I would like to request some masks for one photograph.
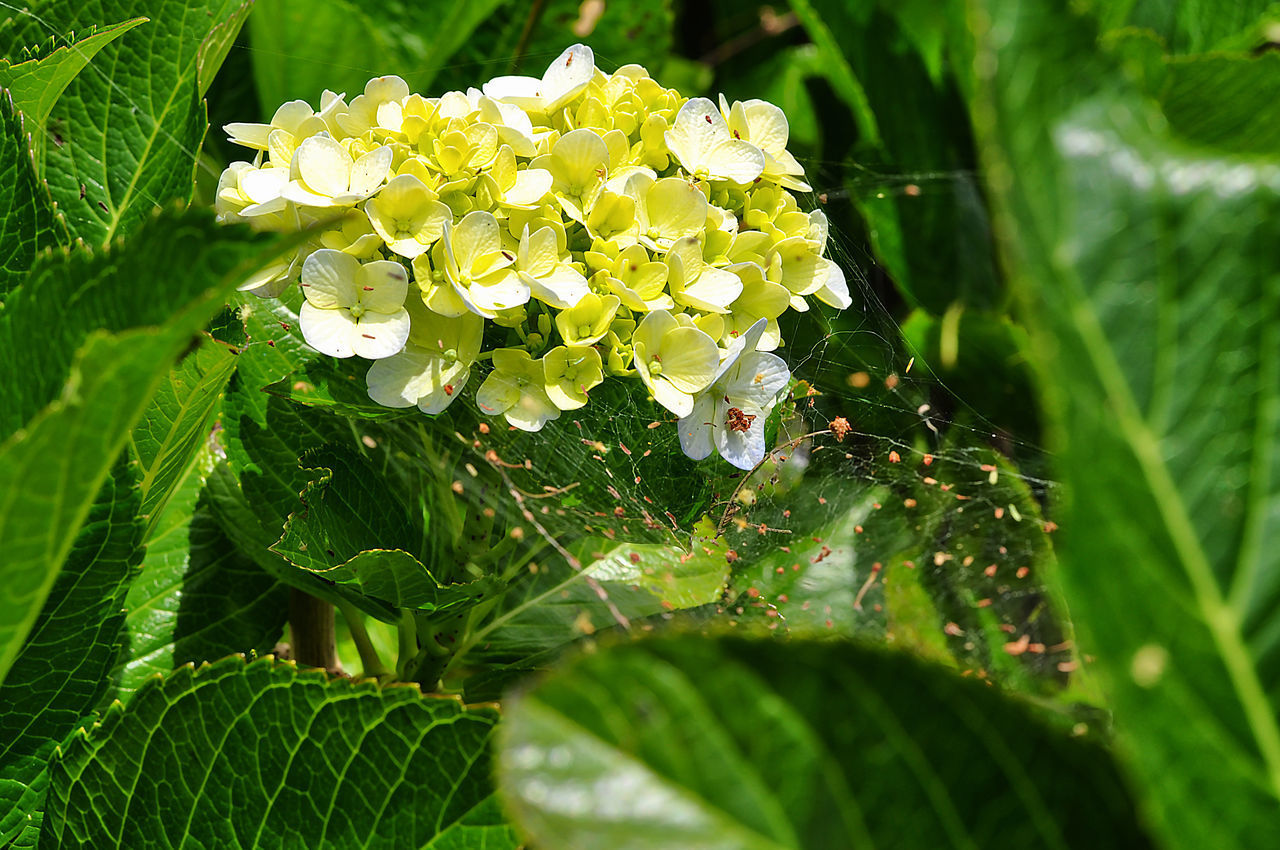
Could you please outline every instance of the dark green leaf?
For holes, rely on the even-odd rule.
[[[353,591],[342,593],[308,571],[297,568],[269,548],[280,539],[286,520],[300,506],[299,495],[314,476],[299,465],[299,459],[309,450],[329,445],[350,446],[356,442],[353,430],[344,419],[292,403],[261,390],[320,357],[290,331],[299,321],[292,307],[300,300],[296,289],[279,302],[247,295],[239,298],[241,318],[249,343],[237,359],[237,369],[227,389],[222,418],[228,463],[215,470],[209,480],[210,507],[229,538],[248,557],[279,580],[332,602],[351,601],[371,615],[387,620],[395,619],[392,608]]]
[[[271,549],[298,567],[337,584],[398,607],[429,611],[448,609],[492,595],[499,586],[492,575],[469,581],[470,576],[453,576],[444,582],[418,559],[428,547],[430,529],[423,519],[414,520],[369,463],[351,452],[326,447],[308,452],[298,462],[314,478],[301,493],[302,506],[285,523],[283,536]],[[454,564],[435,564],[441,576],[453,570]]]
[[[112,684],[108,672],[115,659],[124,619],[124,597],[141,556],[144,525],[139,515],[140,499],[134,470],[118,463],[96,498],[43,607],[0,689],[0,814],[0,846],[15,836],[31,818],[39,818],[47,782],[46,765],[57,746],[72,730],[78,720],[94,711]]]
[[[1057,469],[1064,482],[1060,573],[1085,651],[1092,653],[1147,816],[1168,847],[1253,847],[1268,844],[1280,826],[1279,628],[1280,547],[1268,544],[1280,531],[1280,259],[1280,170],[1189,148],[1172,139],[1154,106],[1132,90],[1109,58],[1098,52],[1092,22],[1072,15],[1064,1],[1034,12],[1015,0],[989,0],[979,20],[980,63],[992,69],[976,107],[1008,266],[1034,317],[1047,413],[1055,424]]]
[[[1102,748],[1049,728],[1026,708],[984,685],[905,656],[843,644],[682,637],[627,644],[584,655],[509,702],[503,728],[498,782],[515,820],[539,846],[566,848],[827,848],[895,846],[984,848],[993,846],[1130,848],[1147,846],[1113,765]]]
[[[280,637],[289,607],[286,588],[235,547],[212,515],[204,480],[211,458],[204,452],[153,524],[141,570],[130,587],[126,603],[127,641],[116,672],[120,700],[127,701],[148,678],[169,672],[183,664],[216,660],[236,652],[269,652]]]
[[[985,203],[974,176],[974,156],[967,122],[956,87],[950,77],[935,78],[910,32],[898,22],[909,17],[905,10],[900,17],[836,0],[802,0],[793,7],[823,53],[828,79],[852,109],[862,140],[850,153],[860,161],[850,187],[855,204],[866,220],[874,249],[908,300],[939,315],[955,300],[981,309],[997,306],[1004,297],[993,259],[990,229]]]
[[[67,241],[66,227],[56,214],[47,186],[37,179],[29,143],[30,125],[16,111],[9,95],[0,95],[0,308],[10,291],[24,281],[36,255],[40,250]]]
[[[0,679],[30,628],[113,461],[183,347],[208,322],[241,280],[280,252],[274,239],[250,238],[243,230],[217,227],[206,212],[157,217],[141,230],[128,249],[118,248],[96,257],[82,250],[51,256],[34,271],[32,279],[9,299],[0,328],[0,359],[19,379],[6,386],[6,403],[0,411],[0,551],[5,551],[5,577],[10,603],[0,609]],[[159,299],[137,283],[153,274],[168,282],[167,299]]]
[[[1272,95],[1280,86],[1280,54],[1267,53],[1255,58],[1243,56],[1215,55],[1177,58],[1169,61],[1166,87],[1162,97],[1164,111],[1175,133],[1188,140],[1230,152],[1280,158],[1280,112]]]
[[[112,708],[100,724],[69,743],[53,766],[42,846],[94,848],[195,845],[207,847],[458,847],[513,848],[516,842],[500,813],[490,787],[488,747],[497,714],[491,709],[467,709],[453,699],[423,698],[416,688],[328,679],[321,671],[303,672],[269,658],[246,665],[240,658],[229,658],[210,666],[183,668],[140,692],[127,709]]]
[[[1099,4],[1097,8],[1105,27],[1112,28],[1128,25],[1149,28],[1166,42],[1171,52],[1192,54],[1217,49],[1236,49],[1252,47],[1262,36],[1259,25],[1266,19],[1266,13],[1274,7],[1272,0],[1126,0],[1122,2]]]
[[[249,23],[254,51],[254,74],[264,117],[269,117],[285,100],[302,99],[317,105],[324,89],[348,94],[348,101],[363,92],[368,79],[392,73],[408,81],[411,90],[427,96],[438,96],[431,83],[478,25],[501,4],[501,0],[456,3],[440,0],[412,3],[399,0],[373,5],[344,0],[259,0]],[[488,76],[474,78],[470,84],[478,87]]]

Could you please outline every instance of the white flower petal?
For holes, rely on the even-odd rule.
[[[718,422],[713,430],[716,447],[722,457],[732,465],[743,470],[752,470],[763,458],[766,451],[764,432],[765,413],[759,411],[741,410],[743,414],[756,416],[745,431],[739,431],[729,428],[725,422]]]
[[[361,266],[355,258],[344,252],[328,248],[316,250],[308,257],[302,266],[301,283],[307,302],[318,308],[325,309],[340,307],[348,308],[354,305],[359,298],[357,281],[361,275]]]
[[[765,155],[756,145],[746,141],[730,139],[722,141],[708,153],[706,161],[709,176],[715,179],[725,179],[741,184],[751,183],[763,173],[765,165]]]
[[[752,350],[739,361],[738,380],[726,389],[725,393],[736,407],[763,410],[771,408],[778,394],[785,389],[790,380],[790,373],[785,361],[775,355]]]
[[[339,143],[325,136],[314,136],[303,141],[295,152],[294,163],[297,167],[301,178],[312,192],[325,196],[332,197],[346,193],[350,184],[353,161],[346,149]]]
[[[330,309],[319,308],[308,302],[303,302],[299,312],[299,322],[305,342],[316,350],[333,357],[346,358],[354,355],[353,338],[357,332],[357,323],[348,310],[340,308]]]
[[[542,105],[540,90],[543,82],[536,78],[524,76],[501,76],[493,79],[483,85],[482,90],[485,95],[496,100],[508,103],[525,110],[540,110]]]
[[[373,193],[386,179],[390,171],[393,157],[392,149],[388,146],[383,145],[363,155],[353,163],[350,175],[350,193],[363,198]]]
[[[394,313],[366,312],[360,318],[351,339],[351,345],[355,354],[365,358],[374,360],[392,356],[404,348],[410,332],[410,321],[409,314],[403,307]]]
[[[541,80],[542,110],[548,113],[553,113],[567,103],[585,88],[594,75],[595,69],[593,51],[583,44],[575,44],[567,49],[551,63]]]
[[[679,436],[682,449],[687,456],[696,461],[702,460],[709,456],[714,450],[712,417],[715,411],[714,401],[709,394],[704,393],[697,398],[689,415],[679,420],[678,425]]]

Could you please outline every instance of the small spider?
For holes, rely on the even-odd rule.
[[[744,414],[742,410],[736,407],[732,407],[727,411],[726,424],[730,431],[747,432],[750,428],[757,415]]]

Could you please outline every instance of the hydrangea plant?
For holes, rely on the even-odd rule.
[[[257,273],[243,288],[270,298],[297,284],[304,293],[299,328],[308,345],[331,357],[368,359],[367,393],[377,404],[441,414],[463,393],[478,362],[490,364],[474,395],[479,410],[526,431],[538,431],[564,411],[582,408],[605,379],[631,379],[679,421],[680,445],[696,461],[717,452],[737,468],[752,469],[766,455],[765,420],[791,379],[785,360],[771,353],[785,345],[777,320],[786,310],[808,311],[814,299],[843,310],[851,301],[841,267],[826,257],[827,220],[821,210],[803,211],[793,193],[811,191],[799,162],[787,151],[788,123],[783,111],[769,102],[691,99],[661,85],[637,64],[607,74],[596,67],[591,48],[575,44],[555,59],[540,78],[508,76],[434,98],[422,97],[397,76],[375,77],[354,99],[325,90],[318,111],[300,99],[280,106],[269,124],[228,124],[230,140],[255,151],[252,161],[233,162],[222,174],[217,194],[218,218],[267,230],[309,230],[316,235],[291,257]]]

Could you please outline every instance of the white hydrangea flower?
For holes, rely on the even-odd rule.
[[[735,467],[745,470],[753,469],[764,457],[766,450],[764,432],[765,421],[780,392],[785,389],[791,377],[785,362],[775,355],[758,351],[756,347],[765,329],[766,320],[761,319],[733,343],[710,384],[694,398],[692,410],[678,422],[681,445],[686,455],[695,460],[702,460],[715,451]]]
[[[765,156],[759,147],[732,134],[723,116],[713,102],[706,98],[693,98],[685,103],[677,114],[672,126],[665,134],[667,146],[686,171],[696,179],[726,180],[741,184],[751,183],[764,172]]]
[[[373,195],[385,182],[390,172],[393,156],[390,146],[380,146],[354,160],[345,147],[324,133],[308,138],[299,145],[293,157],[289,182],[282,190],[283,197],[300,205],[315,207],[337,207],[354,205]]]
[[[301,330],[307,343],[322,353],[341,358],[356,356],[375,359],[393,356],[404,347],[410,333],[410,317],[404,306],[408,289],[408,275],[404,267],[393,261],[378,260],[363,264],[349,254],[333,249],[320,249],[311,254],[303,264],[301,285],[306,299],[299,312]]]
[[[595,74],[594,57],[592,50],[585,45],[577,44],[568,48],[550,64],[541,79],[524,76],[503,76],[492,79],[482,87],[483,94],[495,100],[514,105],[527,111],[553,113],[584,91]]]

